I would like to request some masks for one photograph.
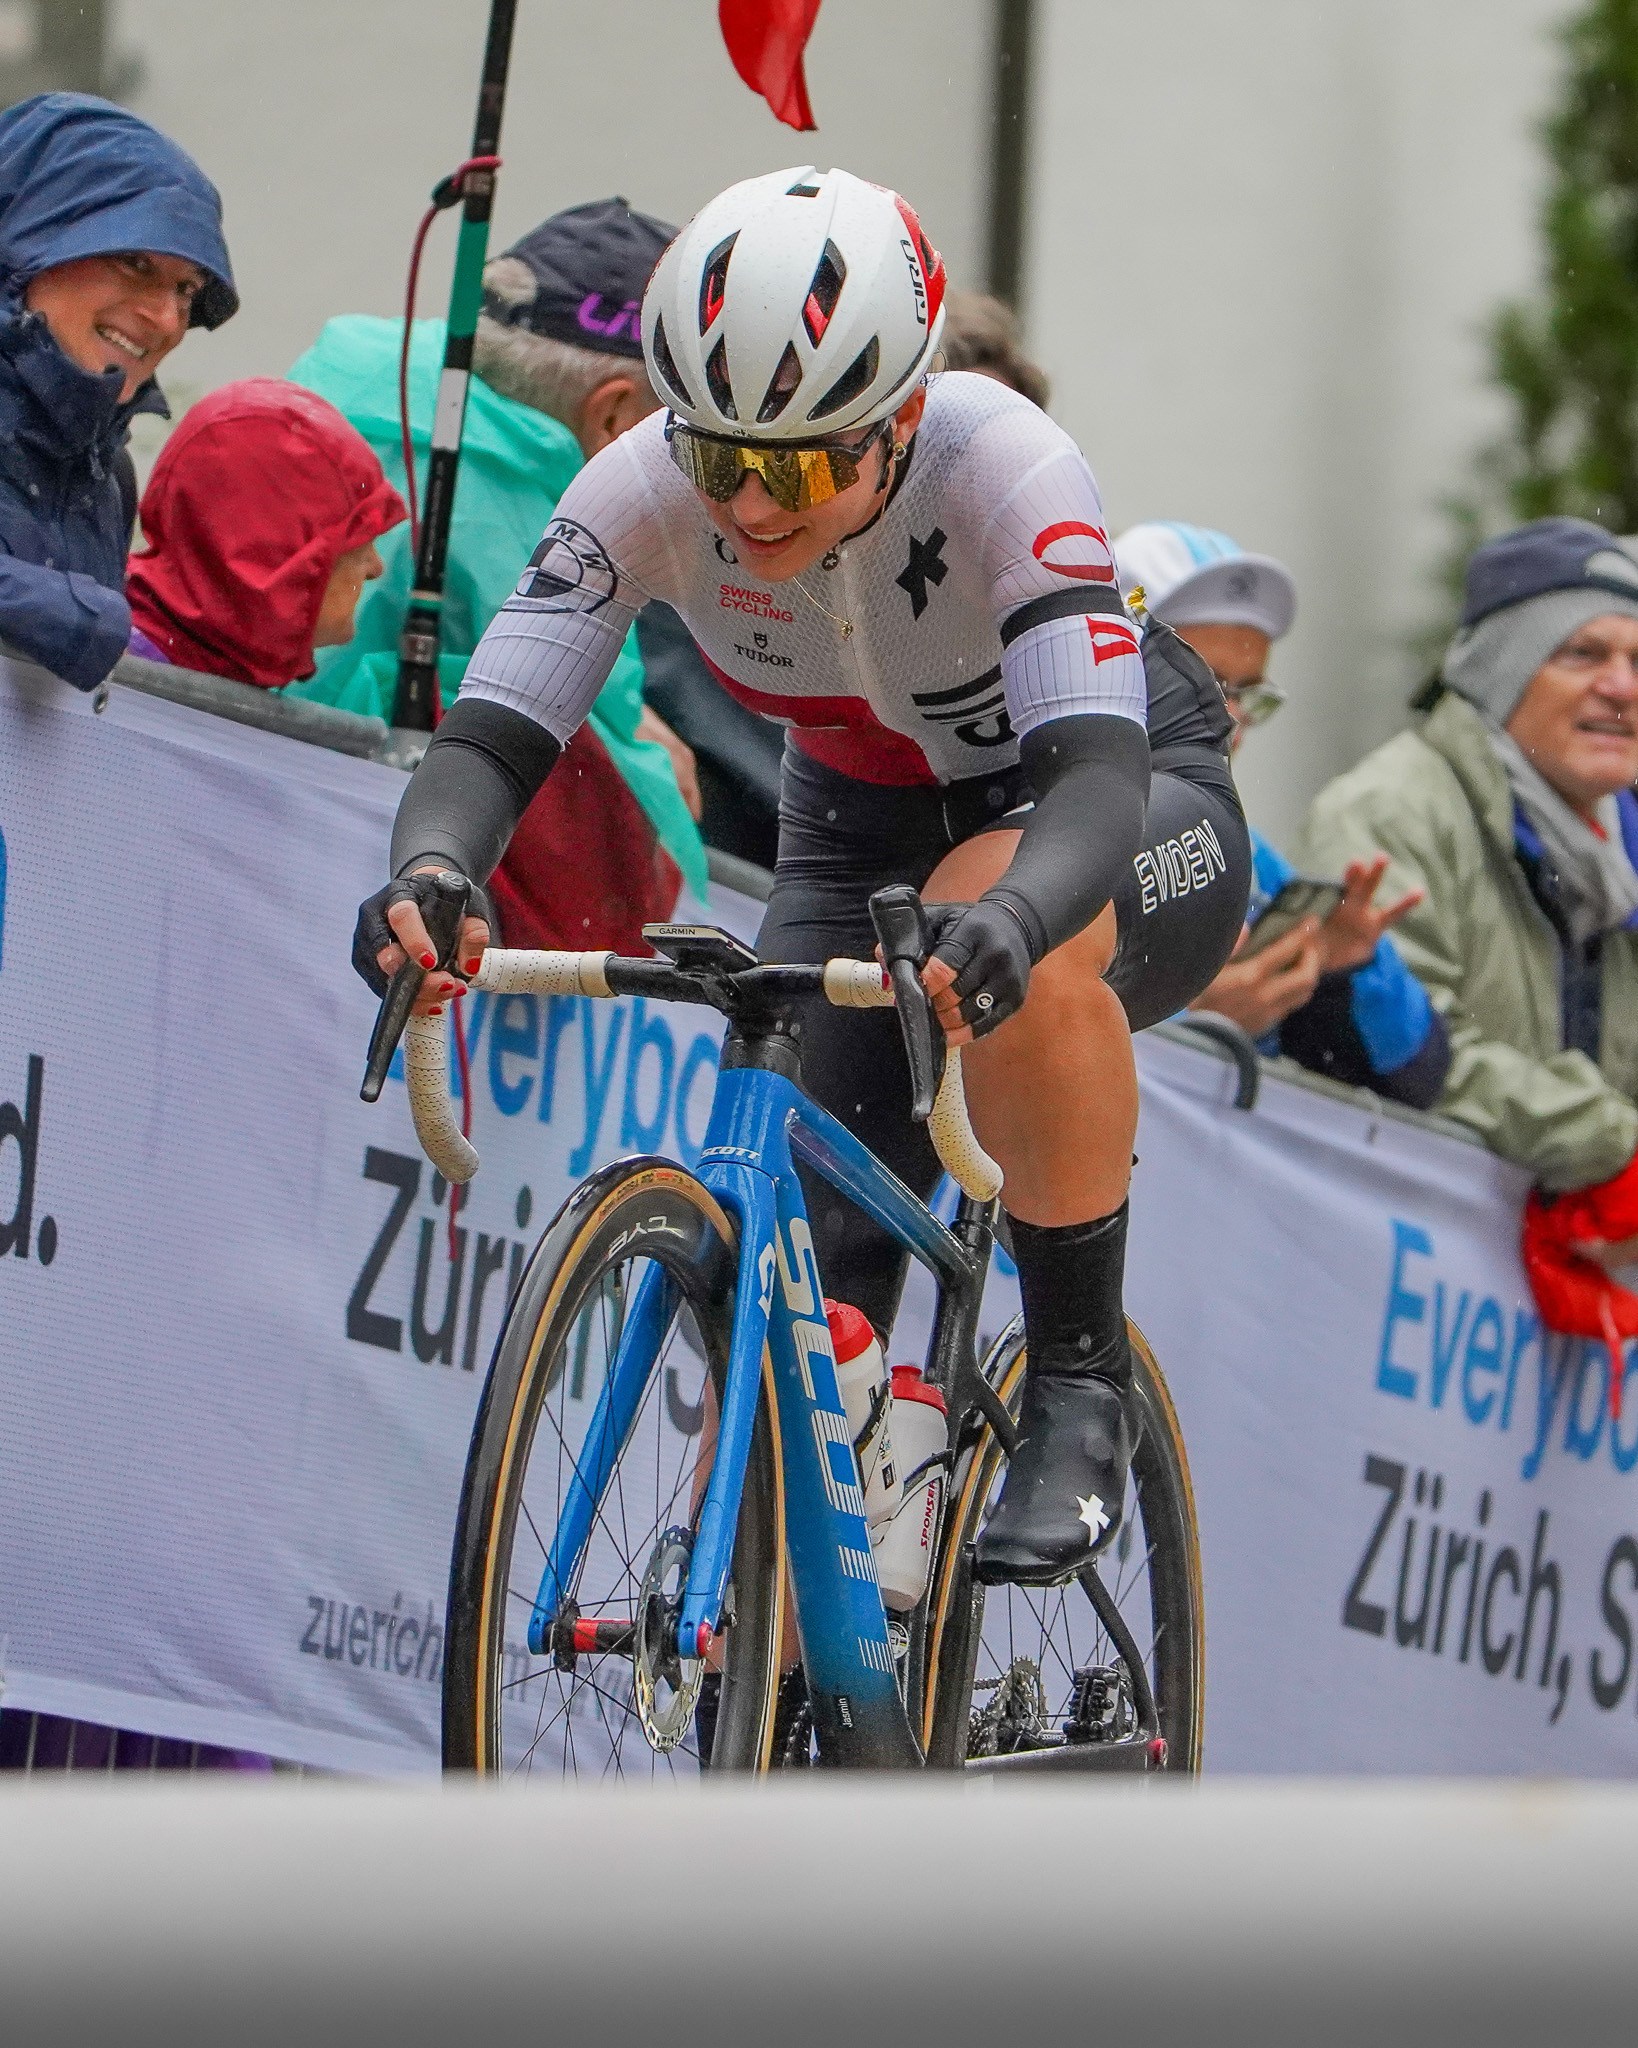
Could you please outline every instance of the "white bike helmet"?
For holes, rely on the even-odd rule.
[[[642,338],[653,389],[682,420],[705,432],[756,442],[811,441],[888,417],[903,403],[930,365],[944,322],[945,269],[908,204],[896,194],[840,170],[805,167],[741,181],[707,204],[667,247],[648,286],[642,308]]]

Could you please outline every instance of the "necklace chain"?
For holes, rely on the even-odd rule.
[[[811,594],[799,578],[793,578],[794,585],[811,606],[838,627],[841,637],[845,640],[851,637],[854,627],[852,620],[830,611]],[[839,551],[832,549],[823,559],[821,567],[827,571],[836,568],[840,559]]]

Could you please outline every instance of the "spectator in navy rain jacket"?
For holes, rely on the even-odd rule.
[[[1313,1071],[1423,1110],[1436,1103],[1452,1058],[1445,1025],[1385,932],[1423,899],[1419,890],[1380,910],[1371,901],[1389,861],[1381,855],[1347,864],[1344,899],[1323,923],[1310,920],[1246,958],[1233,958],[1192,1007],[1227,1016],[1244,1027],[1265,1053],[1284,1053]],[[1190,642],[1217,674],[1235,722],[1234,746],[1284,700],[1263,672],[1272,644],[1289,630],[1295,616],[1295,587],[1288,570],[1272,558],[1248,555],[1224,534],[1169,520],[1133,527],[1115,543],[1123,591],[1141,584],[1147,609]],[[1253,831],[1254,876],[1247,930],[1295,872],[1269,842]]]
[[[131,622],[122,587],[130,519],[119,473],[131,418],[139,412],[167,412],[154,372],[191,325],[215,328],[238,310],[216,192],[189,156],[148,124],[106,101],[78,93],[38,95],[0,115],[0,643],[86,690],[103,680],[126,646]]]

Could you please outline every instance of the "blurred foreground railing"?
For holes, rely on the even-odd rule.
[[[830,1778],[808,1785],[531,1791],[307,1785],[18,1789],[1,1800],[0,1963],[9,2040],[53,2048],[133,2039],[336,2048],[379,2039],[403,2048],[538,2037],[593,2047],[643,2041],[820,2048],[851,2039],[964,2048],[1106,2041],[1165,2048],[1597,2048],[1632,2039],[1631,1901],[1638,1876],[1638,1793],[1621,1786],[1258,1782],[1196,1786],[1101,1781],[1085,1792],[949,1788]],[[889,1881],[870,1866],[871,1843],[913,1844]]]

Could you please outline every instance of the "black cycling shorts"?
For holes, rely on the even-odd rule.
[[[868,785],[823,766],[788,745],[782,781],[778,864],[757,950],[768,961],[819,962],[836,956],[870,958],[876,943],[867,905],[874,890],[897,882],[922,888],[950,848],[981,831],[1020,826],[1029,794],[1018,769],[942,788]],[[1134,1032],[1175,1013],[1208,986],[1229,956],[1244,922],[1251,872],[1250,838],[1228,766],[1204,718],[1195,738],[1186,714],[1166,720],[1167,744],[1155,749],[1143,844],[1114,897],[1118,942],[1106,979],[1120,998]],[[819,1000],[803,1007],[802,1058],[804,1087],[925,1200],[942,1172],[926,1130],[908,1117],[909,1078],[897,1020],[892,1010],[842,1011]],[[908,1256],[857,1208],[804,1168],[801,1176],[827,1293],[857,1305],[880,1330],[892,1327]]]

